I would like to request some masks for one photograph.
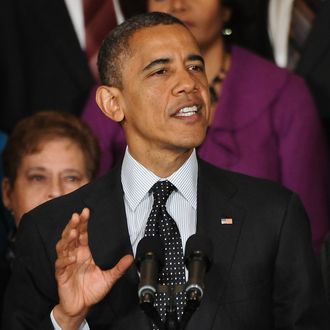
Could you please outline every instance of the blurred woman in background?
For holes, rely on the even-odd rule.
[[[55,198],[73,191],[92,180],[96,175],[99,169],[100,151],[98,142],[89,127],[73,114],[55,111],[45,111],[25,118],[18,123],[9,137],[2,155],[3,159],[4,175],[2,182],[2,193],[3,203],[10,212],[15,223],[12,227],[19,226],[22,215],[48,200]],[[1,255],[0,294],[0,311],[2,306],[2,297],[11,272],[11,262],[15,256],[14,249],[15,231],[8,233],[6,253]]]
[[[48,200],[68,193],[82,186],[94,178],[98,170],[99,160],[99,148],[97,140],[87,125],[74,116],[68,113],[51,111],[45,111],[26,118],[19,122],[10,136],[3,153],[4,175],[2,183],[4,205],[11,211],[18,227],[22,215],[35,207]]]

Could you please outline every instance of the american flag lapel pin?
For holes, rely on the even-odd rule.
[[[221,224],[224,225],[232,225],[233,223],[233,218],[227,217],[225,218],[221,218]]]

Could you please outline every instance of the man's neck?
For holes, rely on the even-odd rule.
[[[176,152],[168,150],[158,151],[157,152],[153,151],[145,152],[142,156],[141,153],[137,153],[129,147],[128,148],[129,152],[134,159],[146,168],[152,172],[159,177],[163,178],[167,178],[181,167],[186,161],[190,156],[194,149],[190,149],[185,151],[180,152]]]

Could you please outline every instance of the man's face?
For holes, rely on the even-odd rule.
[[[122,77],[123,87],[122,92],[124,118],[123,125],[126,135],[130,151],[137,157],[143,155],[147,157],[148,153],[166,150],[177,152],[186,152],[202,143],[205,136],[209,114],[209,99],[207,79],[204,70],[204,64],[195,40],[185,27],[176,24],[172,25],[161,25],[141,30],[135,33],[130,40],[130,55],[123,61]]]

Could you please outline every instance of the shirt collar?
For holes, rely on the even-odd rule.
[[[177,188],[177,190],[191,205],[195,210],[197,207],[197,188],[198,164],[195,149],[183,165],[175,172],[167,178],[161,178],[156,175],[138,162],[130,155],[128,148],[126,148],[121,171],[121,181],[122,181],[125,198],[130,208],[134,211],[139,204],[147,195],[150,189],[157,181],[167,179]]]

